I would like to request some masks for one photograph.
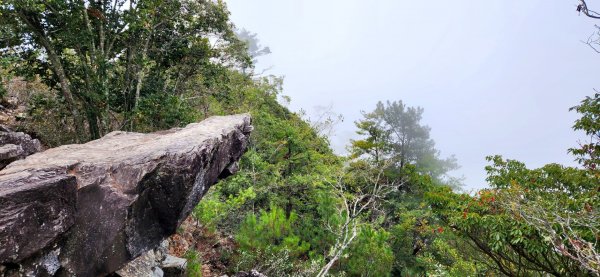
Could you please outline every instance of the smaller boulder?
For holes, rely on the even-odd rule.
[[[12,162],[26,157],[42,150],[41,144],[38,139],[34,139],[29,135],[22,132],[15,132],[4,126],[0,126],[0,170]]]
[[[187,260],[185,259],[174,256],[168,254],[168,240],[164,240],[157,248],[147,251],[146,253],[125,265],[123,268],[115,272],[117,276],[124,277],[150,276],[157,277],[182,277],[186,276],[186,271]]]
[[[165,259],[161,262],[160,266],[164,273],[164,277],[181,277],[185,276],[185,272],[187,263],[187,260],[182,258],[177,257],[170,255],[166,255]]]
[[[117,276],[126,277],[149,276],[155,276],[159,273],[155,271],[158,265],[156,256],[154,250],[151,250],[130,262],[120,270],[116,271]],[[164,276],[162,270],[160,272],[160,276]]]
[[[0,147],[0,160],[3,161],[14,160],[18,159],[19,156],[23,156],[25,152],[21,146],[13,144],[6,144],[1,146]]]

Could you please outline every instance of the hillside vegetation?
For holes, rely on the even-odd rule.
[[[446,174],[459,166],[455,158],[441,156],[429,134],[430,128],[420,122],[424,110],[398,100],[378,103],[356,123],[357,140],[348,142],[348,156],[335,155],[322,131],[336,122],[335,117],[312,122],[285,108],[281,77],[254,74],[253,60],[262,50],[238,36],[223,1],[185,0],[111,1],[23,0],[2,0],[0,4],[0,56],[3,105],[25,106],[14,127],[34,135],[51,147],[96,139],[114,130],[148,132],[182,126],[215,115],[251,112],[254,127],[248,152],[242,158],[239,172],[211,189],[173,240],[186,245],[174,250],[189,259],[188,271],[191,276],[232,273],[255,269],[269,276],[586,276],[600,274],[600,174],[598,167],[600,148],[600,95],[589,96],[573,109],[581,115],[573,129],[586,132],[591,140],[569,150],[582,164],[577,168],[551,164],[532,170],[518,161],[490,155],[487,170],[489,187],[473,194],[461,193],[459,181]]]

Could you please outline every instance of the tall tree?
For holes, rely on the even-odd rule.
[[[423,108],[406,106],[402,101],[385,102],[387,103],[378,102],[374,111],[370,113],[364,113],[364,119],[357,122],[358,134],[364,136],[362,140],[352,140],[351,151],[355,157],[366,155],[377,163],[385,159],[393,160],[397,168],[404,169],[407,165],[412,164],[436,178],[442,177],[445,173],[458,167],[455,157],[441,159],[439,151],[435,147],[435,142],[430,137],[430,127],[421,124]]]

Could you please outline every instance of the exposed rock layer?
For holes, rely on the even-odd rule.
[[[199,123],[191,124],[184,128],[149,134],[113,132],[98,140],[84,144],[63,146],[32,155],[23,160],[13,162],[0,172],[0,267],[5,273],[18,271],[18,275],[51,276],[101,276],[116,271],[127,262],[156,247],[162,240],[175,232],[178,226],[189,214],[209,187],[219,179],[232,174],[237,168],[236,163],[246,148],[248,136],[252,128],[248,114],[235,116],[213,117]]]

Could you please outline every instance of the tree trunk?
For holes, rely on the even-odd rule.
[[[145,75],[145,64],[147,57],[147,53],[150,41],[153,34],[152,30],[148,35],[141,53],[142,55],[142,62],[140,70],[138,71],[137,78],[134,103],[134,110],[137,108],[140,96],[140,94],[143,82],[143,79]]]
[[[53,72],[59,80],[60,89],[63,96],[73,117],[75,128],[77,142],[82,142],[81,138],[84,131],[83,124],[75,104],[68,77],[67,77],[59,57],[49,40],[48,40],[42,27],[30,20],[22,11],[18,11],[18,15],[32,30],[33,34],[46,51],[50,62],[50,66]]]
[[[90,134],[90,139],[92,140],[99,139],[100,137],[100,131],[98,123],[98,113],[94,107],[89,107],[86,109],[88,125]]]
[[[341,256],[337,254],[321,269],[321,270],[317,275],[317,277],[320,277],[327,276],[328,273],[331,268],[339,258]]]

